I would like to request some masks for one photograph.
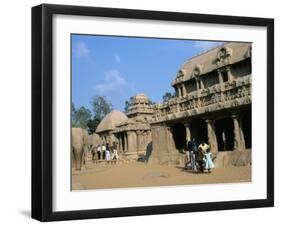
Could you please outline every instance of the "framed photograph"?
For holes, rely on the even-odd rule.
[[[274,207],[274,19],[169,12],[43,4],[32,8],[32,217],[41,221],[48,221],[145,215],[265,207]]]

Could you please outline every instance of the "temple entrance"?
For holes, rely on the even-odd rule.
[[[245,112],[242,118],[242,129],[244,136],[245,141],[245,145],[246,149],[248,149],[252,147],[252,118],[251,109]]]
[[[195,141],[199,146],[199,144],[204,142],[207,143],[208,141],[207,126],[206,122],[202,119],[194,119],[190,124],[191,138],[196,140]]]
[[[176,149],[181,150],[185,148],[186,144],[186,130],[185,126],[181,123],[178,123],[174,125],[170,128],[172,128],[172,132],[174,141],[176,148]]]
[[[218,151],[229,151],[234,149],[234,135],[233,128],[234,130],[233,119],[231,118],[223,118],[225,119],[216,120],[215,124],[217,141],[218,147]]]

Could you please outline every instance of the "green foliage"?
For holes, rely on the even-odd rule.
[[[112,104],[108,101],[106,99],[104,96],[95,96],[91,102],[92,108],[95,118],[101,120],[106,114],[110,113],[113,109],[113,108]]]
[[[101,119],[100,119],[95,116],[93,119],[88,120],[87,124],[88,128],[88,132],[91,134],[95,132],[97,127],[101,121]]]
[[[130,97],[130,99],[125,101],[125,105],[124,112],[127,113],[129,108],[129,107],[133,105],[133,97]]]
[[[83,106],[78,109],[76,109],[74,104],[72,102],[72,127],[80,127],[86,129],[88,128],[87,124],[89,120],[90,120],[92,116],[91,111]]]
[[[94,98],[91,104],[92,104],[94,115],[92,115],[91,111],[82,105],[80,108],[76,109],[74,103],[72,103],[71,109],[72,123],[72,127],[80,127],[88,130],[89,135],[90,134],[94,133],[99,123],[100,123],[104,116],[112,111],[112,104],[106,100],[106,98],[102,96],[98,96]]]
[[[171,92],[167,92],[162,96],[163,102],[168,102],[171,98],[175,97],[175,94],[169,93]]]

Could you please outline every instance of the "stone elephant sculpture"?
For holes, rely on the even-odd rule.
[[[94,160],[95,152],[96,154],[97,145],[101,145],[102,143],[101,139],[99,135],[95,133],[88,135],[87,138],[87,154],[86,156],[87,160]]]
[[[85,159],[85,153],[87,150],[87,131],[86,131],[81,128],[72,128],[72,167],[76,169],[77,170],[81,170],[83,162],[84,164],[85,162],[84,157]]]
[[[101,145],[102,143],[102,141],[99,135],[95,133],[94,133],[90,135],[88,135],[87,140],[87,144],[89,151],[92,151],[93,148],[97,147],[97,145]]]

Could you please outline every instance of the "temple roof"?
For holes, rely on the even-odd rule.
[[[229,59],[229,64],[233,64],[237,62],[241,61],[249,57],[250,57],[250,53],[251,43],[247,43],[229,42],[222,45],[209,50],[198,55],[193,57],[183,64],[176,78],[173,82],[173,85],[181,81],[185,81],[189,80],[194,77],[194,70],[197,69],[199,74],[202,75],[212,71],[219,67],[218,63],[220,59],[221,55],[219,54],[225,54]]]
[[[141,93],[139,94],[137,94],[137,95],[133,97],[133,100],[134,104],[145,103],[149,104],[147,103],[149,103],[149,99],[145,94]]]
[[[126,115],[122,112],[115,110],[113,110],[103,118],[101,122],[99,124],[96,130],[96,133],[98,133],[106,131],[114,130],[116,128],[116,124],[117,125],[128,119]]]

